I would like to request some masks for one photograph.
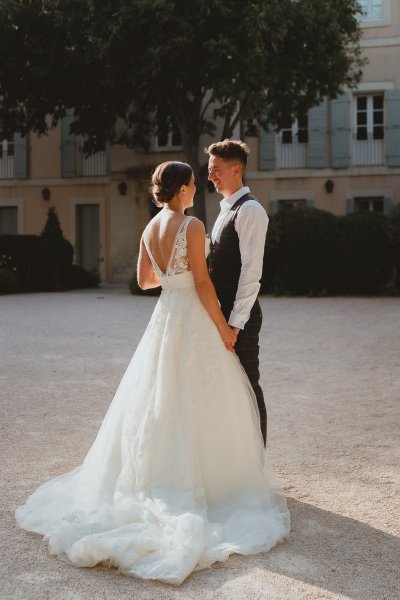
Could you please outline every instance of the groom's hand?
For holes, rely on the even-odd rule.
[[[241,331],[240,328],[235,327],[231,326],[232,331],[234,334],[237,341],[237,337],[240,331]]]

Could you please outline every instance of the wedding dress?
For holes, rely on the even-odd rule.
[[[265,452],[259,427],[256,401],[249,382],[235,354],[227,351],[216,328],[197,295],[187,257],[186,230],[191,218],[186,216],[177,232],[165,274],[159,268],[146,245],[153,267],[161,279],[162,293],[145,332],[119,386],[94,442],[81,466],[46,483],[36,490],[16,512],[17,521],[22,528],[45,535],[50,551],[80,567],[90,567],[102,562],[135,576],[179,584],[193,571],[227,559],[231,553],[249,554],[269,550],[289,534],[289,515],[284,497],[274,490],[266,473]]]

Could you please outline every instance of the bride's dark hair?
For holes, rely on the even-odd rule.
[[[168,203],[177,193],[182,185],[189,185],[193,173],[192,168],[186,163],[175,161],[167,161],[157,166],[152,176],[150,191],[153,197],[153,200],[157,206],[161,206],[165,203]]]

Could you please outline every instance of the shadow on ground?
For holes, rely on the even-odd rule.
[[[335,594],[342,594],[354,600],[394,600],[400,597],[398,562],[400,558],[400,539],[354,519],[334,513],[294,499],[288,499],[289,507],[292,517],[292,529],[290,537],[284,544],[273,549],[270,553],[248,557],[233,556],[227,563],[213,567],[211,571],[218,571],[218,582],[213,580],[213,576],[209,571],[193,575],[182,589],[188,591],[193,580],[201,578],[208,591],[221,589],[221,568],[225,569],[225,584],[233,574],[235,579],[244,576],[254,569],[261,569],[303,582]]]

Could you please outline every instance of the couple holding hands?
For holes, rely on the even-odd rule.
[[[153,173],[151,190],[156,203],[164,208],[149,222],[142,236],[138,264],[138,283],[144,289],[162,286],[162,292],[149,323],[116,392],[96,438],[81,466],[44,484],[15,512],[20,527],[46,536],[50,550],[78,566],[89,567],[103,562],[133,576],[179,584],[192,572],[228,558],[231,553],[248,554],[267,551],[288,536],[290,521],[285,499],[274,487],[266,463],[266,411],[259,379],[259,338],[262,316],[258,298],[268,220],[267,213],[242,182],[249,150],[244,142],[227,140],[208,146],[210,180],[222,197],[220,213],[213,228],[207,266],[205,255],[205,232],[203,223],[183,212],[192,205],[196,188],[191,166],[175,161],[160,164]]]

